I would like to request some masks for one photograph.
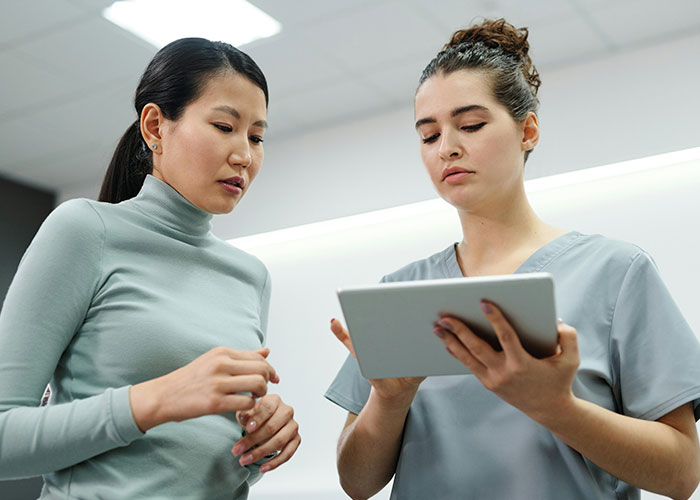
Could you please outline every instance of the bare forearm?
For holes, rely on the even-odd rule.
[[[399,401],[386,402],[377,397],[373,390],[366,405],[354,421],[344,430],[338,445],[338,468],[341,485],[348,495],[355,500],[369,498],[383,488],[393,476],[399,454],[404,425],[413,395]]]
[[[661,421],[646,421],[618,414],[586,401],[575,398],[555,417],[537,419],[563,441],[606,471],[628,483],[643,489],[669,496],[674,499],[688,498],[696,487],[700,470],[697,436],[690,436]],[[692,412],[691,408],[679,408],[676,412]]]

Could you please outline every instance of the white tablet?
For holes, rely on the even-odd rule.
[[[516,330],[525,349],[534,356],[541,358],[554,354],[557,342],[557,329],[553,279],[549,273],[525,273],[510,275],[384,283],[343,288],[337,291],[341,306],[353,344],[361,373],[366,379],[422,376],[468,374],[470,370],[447,352],[442,341],[433,334],[433,326],[443,312],[462,319],[471,329],[498,349],[501,349],[495,333],[481,310],[481,300],[486,299],[499,306]]]

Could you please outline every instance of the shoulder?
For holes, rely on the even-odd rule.
[[[417,280],[436,279],[448,277],[447,270],[447,263],[454,255],[454,245],[450,245],[445,249],[426,258],[414,261],[383,277],[381,282],[413,281]]]
[[[643,249],[635,244],[625,241],[607,237],[599,234],[581,234],[577,244],[571,249],[579,259],[592,259],[601,264],[609,266],[618,266],[625,269],[629,268],[634,262],[649,262],[653,264],[653,261],[648,253]]]
[[[60,239],[71,239],[77,243],[81,243],[102,238],[104,233],[104,222],[95,206],[100,203],[83,198],[69,200],[61,204],[53,210],[41,226],[39,234],[47,234]]]

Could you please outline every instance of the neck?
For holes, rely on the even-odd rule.
[[[464,275],[506,274],[514,272],[527,258],[539,248],[564,232],[542,221],[535,213],[528,201],[523,188],[513,195],[504,198],[498,203],[493,203],[489,206],[481,206],[476,210],[460,209],[459,213],[464,239],[458,244],[457,251],[458,260]]]

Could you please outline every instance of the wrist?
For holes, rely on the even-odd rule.
[[[565,429],[570,421],[576,422],[578,413],[581,409],[580,404],[581,400],[574,395],[572,391],[553,402],[541,411],[535,414],[531,415],[531,418],[551,431],[556,434],[559,431]]]
[[[398,394],[384,395],[372,388],[370,394],[369,400],[373,401],[377,408],[385,413],[394,414],[405,415],[410,407],[417,391],[417,387],[415,390],[409,390]]]
[[[160,412],[164,408],[160,403],[157,382],[157,378],[131,386],[129,393],[129,397],[132,414],[135,423],[142,432],[146,432],[150,429],[167,421]]]

